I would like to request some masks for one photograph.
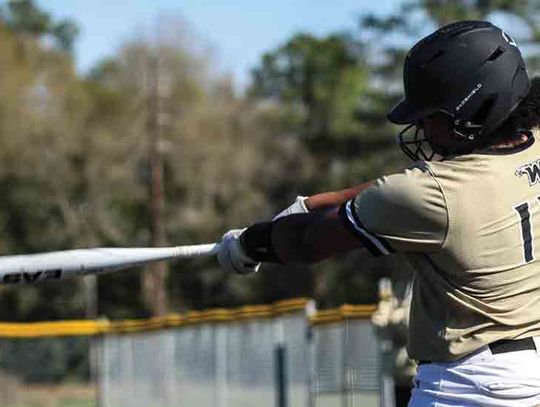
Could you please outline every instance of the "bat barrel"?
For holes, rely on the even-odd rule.
[[[157,261],[170,260],[215,254],[219,248],[219,244],[206,244],[202,245],[184,246],[158,248],[102,248],[80,249],[28,255],[8,256],[0,258],[0,283],[6,284],[27,283],[33,283],[46,280],[56,280],[71,276],[90,274],[127,268]]]

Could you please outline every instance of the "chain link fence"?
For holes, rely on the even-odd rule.
[[[76,321],[38,326],[30,324],[0,324],[0,379],[11,391],[0,393],[1,405],[11,407],[29,405],[17,393],[14,383],[39,382],[56,383],[72,379],[88,383],[92,378],[88,354],[94,354],[96,386],[93,400],[69,404],[42,404],[49,406],[144,407],[200,406],[219,407],[375,407],[381,406],[380,383],[381,360],[378,342],[369,318],[375,307],[359,306],[345,306],[331,311],[315,312],[311,301],[302,299],[281,302],[270,306],[253,306],[232,310],[215,310],[175,315],[160,319],[115,322],[99,321]]]
[[[337,310],[322,312],[312,318],[312,327],[313,337],[311,345],[313,349],[314,371],[316,378],[314,389],[315,395],[313,405],[323,407],[348,407],[381,406],[381,361],[379,347],[371,322],[367,317],[372,311],[371,307],[353,306],[344,306]]]
[[[103,331],[103,324],[95,321],[62,321],[50,323],[0,323],[0,407],[92,407],[96,405],[96,388],[92,383],[89,353],[93,343],[97,340],[96,335]]]
[[[380,405],[380,360],[378,344],[368,317],[374,308],[346,306],[309,317],[309,302],[305,301],[278,303],[274,306],[248,307],[228,312],[224,310],[187,316],[186,321],[177,327],[154,332],[126,333],[120,332],[104,336],[100,343],[100,407],[151,406],[167,407],[181,404],[186,406],[245,407],[303,406],[308,407],[368,407]]]

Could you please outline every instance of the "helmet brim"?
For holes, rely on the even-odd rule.
[[[395,124],[403,125],[410,124],[414,123],[426,116],[425,108],[421,110],[415,107],[405,98],[392,108],[392,110],[386,115],[389,121]]]

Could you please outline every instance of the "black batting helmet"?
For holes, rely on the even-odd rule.
[[[454,135],[463,143],[474,145],[482,144],[488,139],[488,135],[498,128],[528,93],[530,85],[525,63],[515,41],[501,29],[486,21],[461,21],[444,26],[420,41],[409,51],[404,64],[404,78],[405,98],[392,109],[388,115],[388,119],[395,124],[417,124],[424,118],[434,113],[441,112],[449,115],[452,119]]]

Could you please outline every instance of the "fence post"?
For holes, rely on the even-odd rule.
[[[278,318],[276,321],[276,343],[274,349],[275,369],[276,399],[276,407],[288,407],[288,393],[287,366],[287,351],[284,336],[284,330],[283,323]]]
[[[227,371],[227,343],[228,337],[227,333],[228,328],[226,324],[218,324],[214,327],[215,341],[215,366],[214,399],[214,407],[227,407],[228,402]]]
[[[275,348],[276,372],[277,403],[277,407],[288,407],[287,388],[287,374],[286,369],[287,355],[286,348],[284,344],[278,344]]]
[[[311,317],[315,316],[317,310],[315,301],[311,298],[307,303],[305,308],[306,328],[305,336],[307,357],[307,370],[308,368],[307,377],[307,407],[315,407],[316,389],[317,383],[316,360],[316,350],[314,336],[314,329],[311,323]]]
[[[93,346],[95,350],[96,360],[97,364],[95,372],[95,380],[94,384],[96,387],[96,407],[106,407],[105,398],[105,394],[107,393],[104,388],[106,385],[106,378],[105,374],[106,366],[107,360],[106,362],[105,342],[106,338],[105,334],[102,333],[90,339],[90,346]]]

